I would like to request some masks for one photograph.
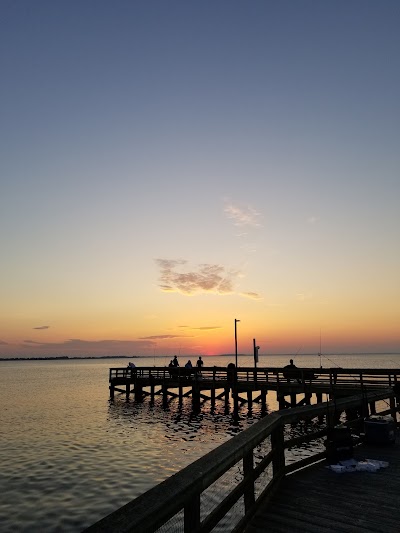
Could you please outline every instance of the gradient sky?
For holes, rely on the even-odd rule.
[[[1,264],[0,291],[0,356],[65,355],[111,355],[216,354],[234,351],[234,319],[238,318],[238,352],[251,353],[255,337],[262,353],[317,353],[322,339],[322,352],[400,352],[400,177],[399,173],[400,3],[396,0],[165,1],[85,0],[2,0],[0,6],[0,222]]]

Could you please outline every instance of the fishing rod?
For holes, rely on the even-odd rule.
[[[297,351],[295,355],[293,355],[293,360],[295,359],[301,350],[302,348],[302,344]]]
[[[319,353],[319,357],[320,369],[322,369],[322,359],[321,361],[322,356],[321,341],[321,326],[320,329],[320,337],[319,341],[320,339]]]
[[[333,364],[339,368],[341,368],[340,365],[339,365],[334,361],[330,359],[330,358],[325,355],[323,357],[325,358]],[[322,369],[322,366],[321,367]]]

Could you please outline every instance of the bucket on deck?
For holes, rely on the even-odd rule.
[[[364,420],[365,442],[369,444],[386,445],[395,443],[396,433],[396,426],[392,417],[372,416]]]

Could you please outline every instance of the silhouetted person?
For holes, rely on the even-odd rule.
[[[200,369],[202,368],[203,364],[202,358],[200,355],[197,361],[196,366]]]
[[[231,385],[235,382],[236,376],[236,367],[234,363],[229,363],[227,367],[227,380],[230,385]]]
[[[192,365],[191,360],[187,360],[189,361],[185,364],[185,368],[192,368]]]
[[[176,354],[173,359],[173,366],[175,367],[179,367],[179,363]]]
[[[294,364],[293,359],[290,359],[290,364],[285,366],[284,367],[283,375],[285,379],[289,382],[292,379],[296,379],[298,373],[293,371],[298,368]]]

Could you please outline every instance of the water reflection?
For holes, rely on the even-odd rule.
[[[206,442],[209,449],[209,443],[219,444],[242,431],[261,418],[261,409],[249,411],[242,407],[240,418],[235,418],[232,412],[226,411],[223,403],[212,408],[210,402],[204,402],[200,411],[193,411],[191,398],[183,398],[182,404],[176,401],[169,401],[168,408],[164,409],[161,401],[152,404],[146,401],[142,402],[128,401],[121,397],[109,403],[108,412],[110,423],[119,431],[123,431],[125,435],[139,427],[143,430],[143,426],[162,424],[164,429],[163,438],[171,442],[193,441]]]

